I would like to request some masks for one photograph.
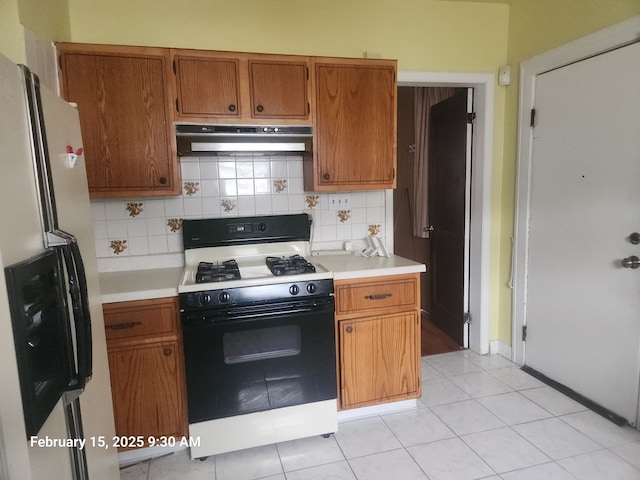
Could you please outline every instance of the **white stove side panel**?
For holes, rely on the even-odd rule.
[[[337,403],[335,399],[289,407],[190,424],[189,432],[191,447],[190,454],[193,459],[244,449],[313,436],[334,433],[338,431],[337,414]]]

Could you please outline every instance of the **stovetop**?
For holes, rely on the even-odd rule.
[[[241,287],[282,283],[299,283],[332,278],[332,273],[315,261],[310,252],[309,246],[302,242],[287,243],[203,248],[185,251],[185,269],[178,289],[179,293],[195,292],[213,290],[224,290]],[[211,265],[211,271],[218,269],[222,272],[211,273],[215,278],[208,279],[204,275],[204,282],[198,282],[198,268],[201,262]],[[267,264],[267,257],[276,258],[276,266],[289,263],[293,265],[288,272],[272,273]],[[236,266],[238,277],[230,271]]]
[[[185,249],[185,269],[178,289],[178,293],[207,292],[212,294],[236,288],[271,285],[279,285],[296,293],[301,288],[315,292],[315,284],[309,287],[309,283],[332,278],[332,273],[312,259],[310,246],[311,218],[305,214],[289,214],[285,215],[188,220],[183,220],[183,238]]]

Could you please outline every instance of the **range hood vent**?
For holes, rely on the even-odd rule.
[[[178,156],[205,156],[244,153],[312,153],[312,126],[252,126],[230,125],[181,125],[176,125],[177,146]]]

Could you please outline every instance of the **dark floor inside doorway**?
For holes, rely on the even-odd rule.
[[[460,350],[463,348],[441,330],[432,322],[428,313],[422,311],[421,320],[421,355],[425,356],[451,352]]]

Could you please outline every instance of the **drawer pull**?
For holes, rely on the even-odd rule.
[[[112,324],[107,327],[111,329],[112,330],[120,330],[133,328],[137,326],[142,325],[142,322],[138,321],[133,321],[135,322],[127,322]]]
[[[368,295],[364,297],[364,298],[368,300],[382,300],[390,297],[393,295],[390,293],[382,293],[384,294],[380,294]]]
[[[163,352],[165,356],[171,356],[172,354],[172,349],[168,348],[165,348]]]

